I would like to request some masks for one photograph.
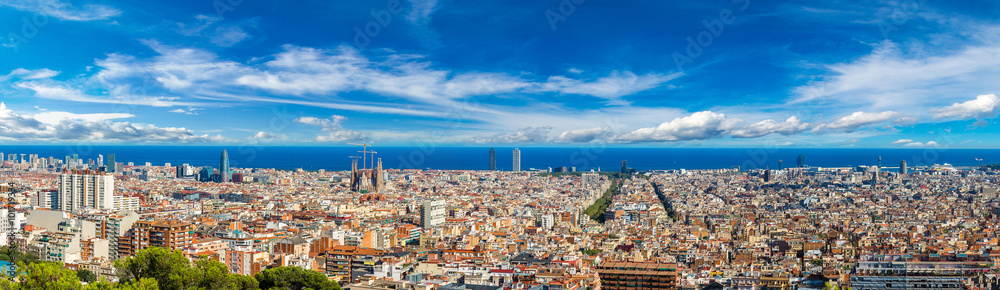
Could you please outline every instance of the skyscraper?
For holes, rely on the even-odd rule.
[[[878,160],[877,167],[880,168],[882,167],[882,160],[881,156],[878,156]]]
[[[513,151],[513,164],[512,171],[516,172],[520,172],[521,170],[521,153],[519,149],[515,148]]]
[[[778,160],[778,170],[783,170],[783,160]]]
[[[805,166],[805,156],[800,154],[797,158],[796,163],[797,167],[800,168],[804,168]]]
[[[627,161],[626,160],[622,160],[621,165],[621,173],[628,173]]]
[[[907,174],[907,164],[905,160],[901,160],[899,167],[900,166],[899,170],[900,174]]]
[[[495,171],[496,169],[496,153],[495,148],[490,148],[489,151],[489,170],[491,171]]]
[[[108,154],[107,172],[116,172],[117,163],[115,154]]]
[[[229,167],[230,165],[228,153],[224,148],[220,160],[220,182],[225,183],[230,182],[230,169]]]

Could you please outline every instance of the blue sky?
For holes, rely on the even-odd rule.
[[[11,144],[212,144],[337,145],[364,140],[378,145],[573,145],[599,143],[615,146],[676,147],[768,147],[997,148],[1000,80],[1000,1],[771,1],[747,0],[703,1],[619,1],[597,0],[528,1],[385,0],[346,1],[135,1],[0,0],[0,142]]]

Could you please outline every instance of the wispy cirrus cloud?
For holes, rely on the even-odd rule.
[[[0,6],[6,6],[20,10],[39,14],[57,18],[64,20],[77,21],[90,21],[107,19],[121,15],[121,11],[111,6],[98,4],[86,4],[79,6],[57,0],[42,0],[32,1],[10,0],[0,0]]]

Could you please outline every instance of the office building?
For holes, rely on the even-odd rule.
[[[77,211],[84,208],[89,208],[103,210],[114,210],[114,176],[105,173],[93,171],[70,171],[66,170],[59,177],[59,210],[70,212]]]
[[[764,173],[764,174],[763,178],[765,183],[770,182],[772,177],[771,174],[772,174],[770,169],[766,169]]]
[[[899,170],[900,174],[907,174],[907,164],[905,160],[903,160],[900,162],[900,166]]]
[[[627,161],[626,160],[622,160],[621,165],[621,173],[628,173]]]
[[[220,161],[220,182],[225,183],[230,182],[230,170],[229,165],[230,167],[228,152],[224,149],[221,156]]]
[[[512,171],[516,172],[520,172],[521,170],[521,153],[519,149],[515,148],[513,151],[513,164]]]
[[[797,158],[796,163],[797,167],[800,168],[804,168],[805,166],[805,156],[800,154]]]
[[[490,148],[489,151],[489,170],[491,171],[495,171],[496,169],[496,153],[495,148]]]
[[[445,201],[441,200],[437,200],[433,201],[424,201],[421,206],[421,226],[424,228],[431,228],[443,224],[446,216]]]
[[[117,172],[116,154],[108,154],[107,172]]]

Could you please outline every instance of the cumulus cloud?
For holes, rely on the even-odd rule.
[[[322,119],[314,117],[300,117],[295,119],[294,122],[308,125],[321,127],[323,134],[316,136],[316,141],[323,142],[337,142],[360,141],[370,139],[364,134],[356,131],[344,129],[341,123],[347,119],[347,117],[337,115],[333,115],[328,119]]]
[[[555,138],[554,142],[561,143],[580,143],[589,142],[597,140],[608,140],[614,137],[614,132],[608,127],[598,127],[596,128],[572,130],[563,132]]]
[[[780,123],[770,119],[748,125],[742,128],[734,130],[731,133],[733,137],[744,138],[756,138],[775,133],[787,136],[800,133],[806,130],[809,126],[809,124],[803,122],[794,116],[793,116]]]
[[[728,118],[724,114],[707,111],[703,111],[694,113],[688,116],[673,119],[672,121],[665,122],[656,127],[647,128],[643,128],[618,136],[617,139],[624,142],[646,142],[669,141],[701,140],[722,137],[724,133],[733,128],[741,120]]]
[[[286,135],[282,134],[267,132],[261,131],[256,132],[251,138],[252,139],[259,141],[274,141],[287,140],[288,138]]]
[[[886,122],[905,123],[912,122],[913,119],[905,116],[901,113],[890,111],[875,113],[870,113],[859,111],[837,119],[830,123],[822,124],[813,129],[814,132],[819,132],[825,130],[841,132],[853,132],[863,127]]]
[[[111,18],[120,15],[121,11],[111,6],[96,4],[86,4],[81,6],[77,6],[57,0],[39,0],[33,1],[11,0],[0,0],[0,6],[6,6],[20,10],[35,13],[65,20],[78,21],[84,21],[101,20]]]
[[[526,127],[513,132],[503,132],[487,137],[477,137],[466,140],[473,143],[501,143],[505,144],[512,143],[543,143],[549,141],[549,134],[554,128],[550,126],[542,126],[540,127]]]
[[[911,139],[900,139],[898,140],[891,143],[896,145],[901,144],[907,144],[915,142]]]
[[[934,109],[935,114],[932,116],[935,118],[957,118],[966,119],[973,118],[978,119],[995,116],[996,114],[996,110],[1000,104],[1000,99],[994,94],[989,94],[987,95],[978,95],[975,99],[960,103],[954,103],[951,105],[946,107]]]
[[[190,130],[184,128],[168,127],[159,127],[149,124],[138,124],[127,122],[111,122],[111,120],[135,117],[130,114],[77,114],[66,112],[46,112],[31,116],[19,114],[8,108],[4,103],[0,103],[0,139],[23,141],[95,141],[99,142],[112,141],[189,143],[221,142],[229,140],[221,136],[197,135]]]

